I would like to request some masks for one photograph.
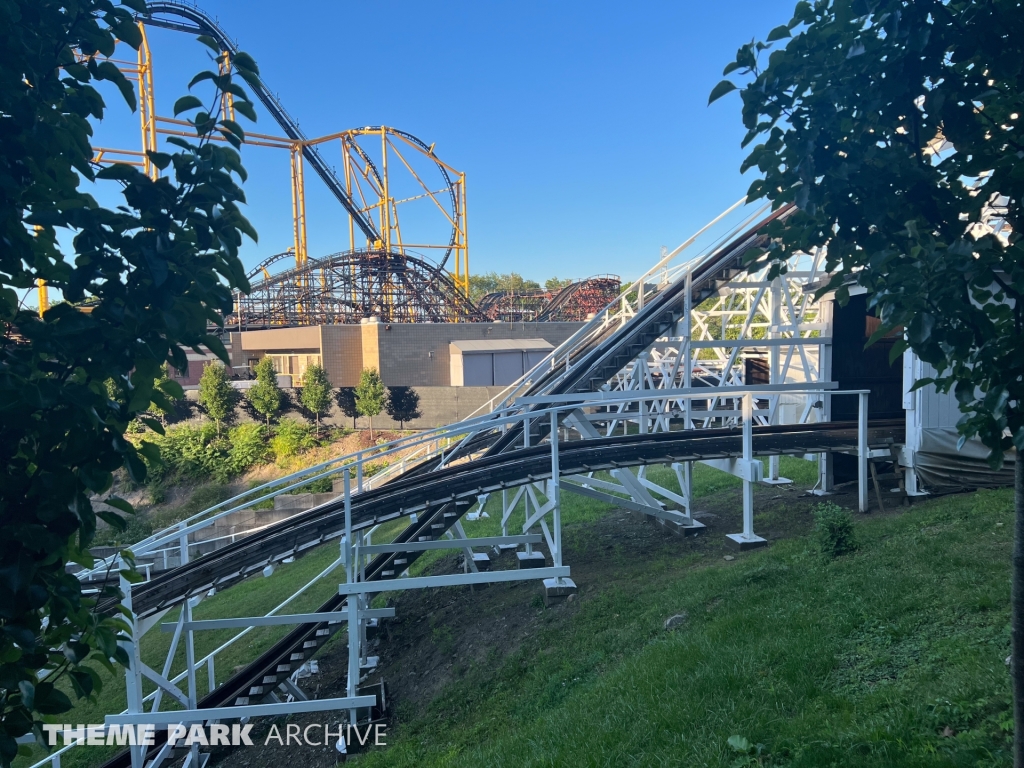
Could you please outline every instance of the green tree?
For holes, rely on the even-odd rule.
[[[315,415],[317,437],[319,437],[321,416],[329,411],[331,406],[331,387],[325,370],[320,364],[312,364],[307,367],[303,374],[300,400],[303,406]]]
[[[355,399],[357,412],[361,415],[368,417],[371,436],[371,440],[375,438],[372,425],[372,418],[380,414],[384,407],[386,399],[386,392],[377,369],[373,367],[361,370],[359,383],[355,390]]]
[[[1021,220],[1024,107],[1024,14],[1015,0],[820,0],[798,3],[791,21],[770,31],[765,42],[744,45],[724,71],[745,77],[741,97],[746,146],[759,138],[742,167],[760,171],[749,190],[748,199],[768,198],[775,208],[795,203],[795,212],[767,227],[771,246],[751,266],[770,264],[776,274],[790,255],[825,246],[831,279],[820,293],[833,290],[845,302],[853,283],[865,287],[882,323],[870,341],[902,327],[905,338],[893,348],[893,360],[909,346],[938,373],[916,384],[954,392],[963,415],[958,424],[963,440],[976,435],[989,449],[992,466],[1001,467],[1006,450],[1024,450],[1024,225]],[[1015,721],[1015,766],[1024,768],[1024,461],[1016,461],[1016,522],[1012,572],[1011,670]],[[711,101],[737,87],[726,79],[712,91]],[[764,60],[763,53],[781,39],[789,42]]]
[[[498,291],[519,292],[541,290],[539,282],[523,278],[520,274],[514,272],[502,275],[492,271],[484,274],[470,276],[470,298],[476,302],[486,294]]]
[[[198,400],[205,410],[208,416],[215,421],[218,437],[220,436],[222,423],[229,420],[237,403],[237,394],[235,389],[230,385],[225,366],[218,362],[212,362],[205,365],[200,379]]]
[[[547,279],[544,284],[545,289],[550,292],[556,292],[568,286],[573,283],[573,279],[561,279],[556,276]]]
[[[174,401],[183,400],[183,392],[181,396],[174,394],[167,395],[167,402],[163,403],[152,402],[147,409],[147,413],[153,416],[166,426],[166,418],[175,412],[174,405]],[[169,365],[165,362],[161,367],[161,371],[159,376],[155,381],[154,386],[157,390],[166,391],[174,391],[173,383],[169,375]]]
[[[400,428],[404,428],[404,422],[420,418],[419,404],[420,400],[419,394],[412,388],[407,386],[387,387],[387,400],[385,406],[385,410],[392,419],[400,422]]]
[[[268,428],[271,418],[280,412],[281,406],[282,394],[277,382],[277,376],[271,357],[264,357],[255,365],[256,384],[249,389],[246,396],[255,411],[265,417]]]
[[[106,107],[94,81],[112,82],[132,109],[136,105],[132,85],[110,60],[117,40],[136,48],[142,41],[132,13],[146,9],[140,0],[77,0],[71,3],[0,0],[0,228],[0,468],[0,682],[0,764],[9,765],[17,751],[16,738],[41,728],[39,714],[56,715],[71,708],[65,689],[80,697],[92,695],[101,682],[91,665],[128,661],[116,638],[127,626],[122,619],[96,614],[97,599],[118,596],[115,587],[98,597],[82,596],[79,580],[65,571],[69,560],[88,566],[97,517],[123,531],[132,506],[114,496],[104,502],[122,513],[94,510],[90,498],[110,490],[114,471],[124,466],[134,481],[145,481],[146,460],[160,459],[153,442],[125,440],[124,431],[135,416],[159,433],[164,427],[144,414],[153,402],[162,407],[182,390],[174,381],[160,381],[161,365],[187,366],[186,349],[205,344],[226,360],[223,346],[206,328],[231,310],[233,290],[249,290],[237,252],[244,234],[256,235],[237,207],[245,199],[237,181],[245,176],[237,151],[245,132],[219,112],[222,92],[231,91],[236,112],[253,119],[253,108],[235,78],[255,78],[255,63],[244,53],[234,56],[230,73],[220,74],[223,58],[195,80],[212,107],[203,108],[195,95],[178,101],[175,112],[191,111],[195,138],[171,137],[174,152],[150,152],[146,159],[163,174],[157,180],[136,167],[120,164],[95,169],[91,121],[103,119]],[[41,279],[66,300],[40,316],[19,306],[18,295]],[[102,207],[87,191],[95,186],[122,196],[118,207]],[[105,381],[113,380],[118,397],[108,397]],[[87,300],[89,313],[75,308]]]

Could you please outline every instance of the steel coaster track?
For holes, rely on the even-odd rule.
[[[206,35],[214,39],[221,48],[233,55],[238,52],[238,48],[219,23],[197,7],[172,0],[159,0],[147,3],[147,14],[137,16],[138,20],[147,25],[195,34]],[[382,239],[371,220],[363,214],[349,196],[341,182],[314,146],[303,143],[301,153],[345,209],[371,243]],[[306,142],[307,138],[261,78],[257,78],[255,83],[250,83],[257,97],[289,138],[298,142]],[[166,19],[156,18],[156,14],[176,16],[191,23],[178,22]]]
[[[379,488],[352,498],[352,528],[359,531],[418,510],[424,525],[406,528],[395,542],[402,542],[425,535],[438,540],[478,495],[545,480],[551,477],[550,446],[539,445],[477,459],[412,478],[402,476]],[[334,500],[158,577],[133,591],[133,603],[137,617],[149,616],[196,592],[227,586],[272,563],[338,536],[344,531],[344,501]],[[635,466],[734,457],[742,454],[742,431],[736,427],[629,435],[567,442],[560,447],[559,475],[568,476]],[[267,696],[325,643],[341,625],[324,622],[299,625],[253,662],[199,702],[200,709],[251,703]],[[852,422],[761,426],[753,429],[753,449],[756,456],[814,453],[826,450],[857,450],[857,424]],[[886,447],[904,441],[905,421],[896,419],[870,422],[867,442],[870,448]],[[399,569],[390,557],[380,556],[366,568],[366,581],[380,581],[382,593]],[[337,611],[345,602],[346,596],[334,595],[316,611]],[[131,765],[127,751],[108,761],[107,768]],[[403,570],[422,553],[404,553]]]

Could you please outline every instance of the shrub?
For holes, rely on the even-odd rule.
[[[306,484],[297,489],[294,493],[327,493],[333,490],[333,477],[323,477]]]
[[[161,457],[164,464],[163,473],[170,471],[186,478],[199,479],[213,478],[223,482],[232,474],[229,462],[230,442],[218,438],[216,427],[210,423],[199,426],[183,425],[167,430],[165,435],[156,440],[161,450]]]
[[[250,423],[237,426],[229,430],[229,438],[230,448],[229,459],[230,469],[233,474],[238,474],[267,461],[270,452],[266,439],[266,431],[263,425]]]
[[[317,443],[312,433],[310,426],[298,420],[285,418],[281,420],[276,429],[276,433],[271,442],[271,448],[277,461],[292,457],[302,451],[315,447]]]
[[[857,547],[855,536],[854,522],[851,513],[832,502],[824,502],[817,505],[814,513],[815,519],[815,529],[822,553],[829,560],[855,551]]]

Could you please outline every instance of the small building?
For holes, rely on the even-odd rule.
[[[538,339],[506,339],[460,340],[451,342],[449,346],[450,358],[450,382],[452,386],[500,386],[514,383],[541,361],[554,349],[554,345],[546,340]]]
[[[251,331],[231,334],[232,364],[234,368],[252,367],[264,356],[270,357],[279,375],[291,376],[296,386],[307,365],[322,364],[333,387],[355,387],[364,368],[377,368],[385,386],[436,387],[483,387],[504,386],[515,381],[582,326],[580,322],[517,323],[384,323],[371,318],[358,325],[328,325]]]

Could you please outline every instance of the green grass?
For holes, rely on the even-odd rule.
[[[1007,491],[988,491],[920,503],[900,516],[857,517],[858,551],[827,563],[809,535],[782,541],[732,562],[682,557],[645,571],[642,582],[621,580],[591,595],[582,584],[581,599],[558,620],[547,621],[514,652],[467,667],[419,716],[390,733],[390,747],[359,758],[360,766],[634,766],[1010,766],[1010,684],[1004,659],[1009,652],[1009,556],[1012,531],[1012,495]],[[665,617],[684,611],[690,616],[686,625],[672,633],[662,629]],[[731,736],[744,736],[761,757],[739,753],[728,744]]]

